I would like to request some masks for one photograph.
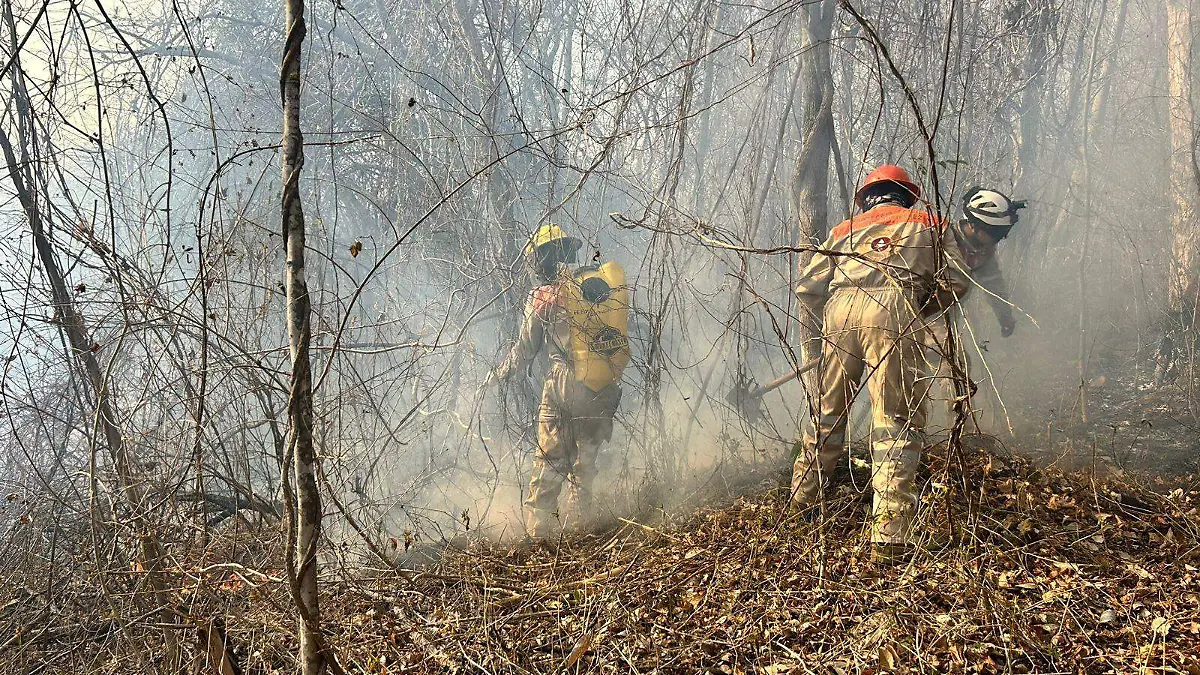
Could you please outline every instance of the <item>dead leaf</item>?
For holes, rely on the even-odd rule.
[[[363,246],[361,241],[356,241],[349,247],[349,251],[353,259],[361,252]]]
[[[878,657],[880,670],[887,671],[895,671],[898,667],[899,661],[899,657],[894,647],[890,645],[884,645],[879,648]]]
[[[1169,620],[1163,617],[1155,617],[1152,623],[1152,632],[1161,636],[1166,637],[1170,630],[1171,624]]]
[[[568,669],[574,666],[589,649],[593,640],[593,633],[589,632],[585,632],[575,646],[564,663],[563,669]]]
[[[1132,572],[1140,578],[1150,580],[1154,578],[1154,575],[1147,570],[1140,566],[1131,564],[1127,565],[1127,569]]]

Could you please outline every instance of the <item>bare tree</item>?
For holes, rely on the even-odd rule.
[[[1172,272],[1169,285],[1171,308],[1182,313],[1195,303],[1197,258],[1195,228],[1195,208],[1197,188],[1197,174],[1195,148],[1193,30],[1191,0],[1169,0],[1167,7],[1167,41],[1171,158],[1172,232]]]
[[[829,180],[830,162],[836,141],[832,115],[834,97],[832,72],[830,66],[830,45],[835,8],[834,0],[824,0],[818,3],[807,4],[801,10],[802,48],[806,51],[801,66],[802,107],[801,134],[802,143],[794,177],[794,201],[800,242],[810,244],[822,241],[829,223]],[[817,337],[810,321],[802,320],[800,324],[801,357],[804,364],[819,356],[820,346],[812,341]],[[807,391],[816,393],[815,374],[806,379]],[[804,268],[812,254],[798,255],[798,268]]]
[[[56,251],[47,233],[35,170],[36,122],[31,113],[28,92],[19,60],[20,51],[10,3],[5,3],[3,15],[10,41],[13,68],[10,73],[17,140],[16,148],[6,132],[0,130],[0,146],[12,186],[28,222],[36,256],[50,285],[55,321],[66,337],[69,348],[69,360],[81,373],[94,405],[93,427],[89,432],[94,457],[97,445],[106,447],[127,507],[131,513],[137,554],[134,567],[145,571],[150,590],[149,599],[165,625],[175,622],[173,606],[168,596],[163,570],[166,561],[159,539],[153,532],[157,524],[150,520],[147,479],[131,451],[121,427],[121,421],[113,402],[111,381],[107,378],[97,355],[102,346],[94,341],[70,292],[66,276],[58,262]],[[170,629],[163,633],[167,647],[163,672],[171,672],[179,666],[178,642]],[[92,481],[97,480],[93,464]],[[98,442],[97,433],[104,439],[102,444]]]
[[[1178,366],[1180,337],[1174,329],[1181,330],[1184,336],[1191,334],[1196,308],[1198,287],[1197,275],[1200,268],[1195,204],[1200,196],[1200,168],[1197,163],[1195,115],[1194,30],[1191,0],[1167,0],[1167,62],[1170,165],[1171,230],[1170,269],[1167,281],[1169,317],[1170,324],[1159,349],[1156,377],[1161,381],[1172,379]],[[1191,340],[1181,340],[1188,345]]]
[[[292,367],[288,405],[290,429],[289,446],[292,461],[288,504],[291,523],[288,532],[289,574],[293,596],[299,613],[300,661],[302,675],[322,675],[330,670],[332,662],[321,632],[317,577],[317,549],[321,538],[322,522],[321,497],[317,480],[317,461],[314,440],[312,373],[310,354],[312,309],[305,268],[305,223],[300,194],[300,177],[304,161],[303,138],[300,124],[301,66],[303,45],[306,35],[304,0],[287,0],[285,17],[286,39],[280,74],[280,86],[283,107],[282,200],[281,216],[286,252],[285,284],[287,309],[286,318]]]

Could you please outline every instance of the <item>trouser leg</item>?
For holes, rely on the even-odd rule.
[[[575,379],[567,367],[555,367],[548,376],[539,413],[538,445],[528,499],[526,526],[530,536],[546,537],[557,518],[558,504],[564,481],[568,482],[567,507],[576,519],[590,516],[598,450],[602,443],[611,438],[614,417],[620,397],[620,388],[614,383],[600,392],[594,392]]]
[[[596,464],[600,442],[591,438],[576,438],[576,456],[568,482],[567,493],[567,505],[573,521],[577,522],[589,519],[594,509],[594,497],[595,477],[597,473]]]
[[[794,464],[791,486],[791,507],[803,507],[815,503],[843,453],[850,410],[863,370],[862,352],[858,344],[856,332],[847,322],[847,309],[834,297],[826,308],[825,322],[826,328],[819,375],[819,408],[813,421],[811,412],[806,424],[799,452]]]
[[[963,322],[957,322],[958,355],[950,352],[946,317],[942,315],[931,320],[925,325],[924,373],[919,377],[917,385],[918,397],[928,411],[935,428],[948,430],[957,420],[956,402],[959,396],[959,383],[955,380],[963,374],[970,380],[975,369],[970,349],[966,345],[967,334],[962,329]],[[976,400],[968,398],[966,402],[966,431],[979,432],[978,412],[975,407]],[[961,314],[955,307],[949,315],[954,322]],[[957,375],[956,368],[962,369]],[[968,382],[967,386],[975,387]]]
[[[585,521],[594,514],[594,493],[598,454],[602,445],[612,437],[613,419],[619,403],[620,391],[618,385],[614,384],[597,393],[578,382],[572,382],[569,396],[572,419],[570,426],[575,452],[567,495],[568,504],[577,518]]]
[[[536,538],[546,538],[557,519],[558,499],[564,482],[572,471],[575,460],[575,448],[568,428],[569,423],[558,388],[561,383],[557,381],[552,372],[545,385],[539,411],[537,431],[537,445],[528,496],[526,500],[526,530],[529,535]]]
[[[933,405],[935,425],[948,425],[953,418],[954,390],[952,376],[951,358],[947,354],[947,333],[946,316],[938,315],[926,323],[922,341],[924,346],[922,352],[924,369],[915,383],[916,399],[925,402],[927,407]],[[948,417],[943,420],[941,414],[943,408]],[[930,405],[931,400],[937,402]]]
[[[875,367],[868,380],[872,405],[872,485],[874,492],[870,540],[877,543],[908,544],[910,530],[918,502],[915,481],[924,440],[925,408],[922,399],[924,392],[916,383],[922,370],[921,356],[923,335],[914,324],[900,320],[889,326],[863,331],[869,367]]]

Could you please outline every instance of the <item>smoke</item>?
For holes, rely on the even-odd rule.
[[[718,477],[784,461],[807,411],[797,382],[768,396],[754,421],[727,400],[730,391],[788,372],[797,356],[795,285],[798,254],[797,161],[806,144],[801,65],[815,52],[797,32],[804,4],[764,7],[664,2],[634,18],[625,5],[516,4],[431,11],[424,3],[341,3],[313,7],[306,73],[304,200],[313,252],[318,437],[329,488],[341,495],[329,532],[352,539],[347,515],[380,540],[446,540],[481,530],[497,538],[517,531],[532,458],[542,363],[530,378],[481,393],[479,386],[515,337],[529,280],[520,251],[537,224],[554,221],[586,242],[580,258],[619,261],[631,279],[633,362],[625,373],[617,430],[604,452],[600,494],[614,516],[679,502]],[[1049,451],[1101,433],[1112,450],[1145,441],[1140,391],[1150,382],[1166,304],[1169,223],[1164,60],[1151,46],[1163,29],[1157,14],[1091,7],[1080,15],[1034,1],[971,6],[895,3],[866,14],[893,63],[887,63],[859,22],[837,11],[829,36],[835,151],[829,158],[829,219],[848,213],[848,197],[869,167],[888,160],[910,167],[947,218],[965,187],[986,184],[1031,203],[999,254],[1020,320],[1015,336],[1003,339],[979,293],[963,307],[962,334],[979,383],[980,430]],[[154,42],[130,55],[112,29],[95,32],[95,70],[76,29],[62,52],[30,50],[27,71],[42,91],[74,96],[85,115],[63,117],[47,93],[33,96],[47,178],[44,190],[61,256],[81,262],[70,271],[129,430],[163,485],[200,467],[210,489],[275,498],[279,483],[287,367],[278,216],[278,107],[274,68],[281,46],[276,18],[241,0],[180,9],[138,5],[114,20],[127,36],[173,35],[183,16],[191,47]],[[69,373],[55,334],[43,281],[10,274],[0,294],[8,314],[3,347],[16,357],[6,381],[37,408]],[[63,466],[53,478],[86,493],[87,434],[55,444],[38,438],[28,465]],[[29,245],[19,216],[5,209],[7,258],[25,261]],[[29,466],[9,466],[6,481],[36,491]],[[206,373],[206,419],[195,425],[198,373]],[[76,404],[71,416],[79,427],[89,406]],[[197,432],[206,451],[193,457]]]

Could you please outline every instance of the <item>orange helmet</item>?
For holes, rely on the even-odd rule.
[[[908,190],[914,198],[919,198],[921,193],[920,187],[914,183],[906,170],[898,165],[886,164],[878,167],[869,173],[855,194],[855,202],[861,208],[863,207],[862,198],[866,190],[873,185],[884,182],[889,182],[897,184]]]

